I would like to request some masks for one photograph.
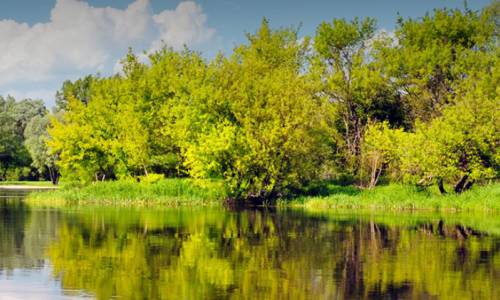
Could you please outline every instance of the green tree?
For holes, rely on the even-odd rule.
[[[324,99],[316,96],[315,84],[302,73],[309,41],[299,41],[296,31],[291,29],[271,30],[266,19],[257,33],[248,35],[249,43],[236,48],[233,55],[227,59],[221,58],[211,67],[216,67],[214,81],[215,87],[210,104],[215,108],[209,110],[206,118],[216,121],[206,122],[194,139],[185,149],[186,165],[193,177],[219,177],[224,179],[231,193],[235,198],[261,201],[267,199],[285,195],[292,189],[300,187],[315,178],[323,161],[328,154],[328,142],[331,138],[325,127],[323,109]]]
[[[41,100],[37,100],[25,99],[17,102],[13,97],[9,96],[6,98],[0,97],[0,178],[3,180],[12,179],[17,180],[24,176],[29,177],[31,169],[29,168],[31,161],[30,156],[24,145],[24,130],[31,119],[37,116],[42,116],[47,112]]]
[[[27,125],[24,132],[25,139],[24,144],[30,154],[32,161],[32,166],[36,168],[41,174],[48,173],[49,177],[53,184],[57,184],[59,179],[59,171],[56,165],[58,155],[51,152],[47,145],[49,137],[47,129],[50,123],[50,118],[49,114],[44,116],[35,116]]]
[[[146,64],[130,51],[123,61],[123,73],[110,77],[88,76],[74,82],[65,82],[57,97],[57,106],[63,113],[62,119],[53,119],[48,130],[47,146],[51,155],[60,155],[59,167],[64,176],[73,176],[84,181],[112,179],[155,173],[171,176],[221,179],[234,199],[262,201],[293,194],[313,181],[347,175],[372,188],[381,178],[422,183],[437,181],[444,192],[444,183],[455,183],[457,192],[467,189],[474,182],[498,177],[497,87],[498,83],[498,3],[480,11],[440,9],[419,19],[399,19],[394,38],[376,31],[375,21],[369,18],[350,21],[338,19],[318,25],[313,46],[308,38],[300,39],[294,28],[273,30],[266,19],[256,33],[247,35],[248,42],[237,46],[229,56],[220,55],[209,61],[199,53],[185,49],[181,51],[165,48],[149,55]],[[13,164],[12,159],[19,156],[6,148],[16,144],[11,137],[23,132],[38,106],[27,103],[19,106],[21,118],[10,112],[2,116],[3,143],[4,165]],[[38,160],[43,147],[29,142],[32,154]],[[33,132],[43,124],[34,125]]]
[[[53,119],[52,126],[48,129],[51,139],[47,142],[53,153],[60,153],[60,160],[59,165],[63,174],[84,181],[101,180],[127,176],[138,172],[143,173],[147,172],[148,160],[147,134],[141,125],[138,114],[135,108],[135,101],[128,82],[121,77],[113,77],[93,83],[89,102],[85,104],[74,98],[70,97],[67,109],[61,120]]]
[[[467,78],[472,73],[485,68],[484,57],[493,55],[498,46],[497,36],[498,28],[498,6],[478,12],[469,10],[463,11],[459,9],[437,9],[433,13],[417,19],[406,19],[400,18],[395,32],[396,38],[386,49],[378,48],[376,59],[382,61],[381,67],[390,75],[409,109],[406,117],[412,124],[417,118],[427,122],[440,115],[442,109],[446,106],[453,103],[458,87],[463,79]]]
[[[69,80],[64,81],[62,86],[60,90],[56,94],[55,100],[56,104],[56,111],[66,110],[68,105],[69,99],[72,97],[77,99],[86,105],[90,101],[91,93],[91,88],[92,84],[98,80],[100,76],[88,75],[84,77],[79,79],[78,79],[73,82]]]
[[[361,178],[364,185],[370,188],[375,187],[382,175],[388,175],[391,179],[400,180],[400,174],[399,167],[401,163],[400,159],[403,146],[406,142],[408,133],[406,133],[401,129],[391,129],[386,121],[382,123],[374,123],[368,125],[363,139],[362,148],[361,171]]]
[[[375,20],[370,18],[360,20],[356,18],[350,22],[343,19],[334,19],[332,23],[323,22],[317,29],[314,44],[316,52],[313,62],[312,71],[319,74],[319,81],[323,83],[322,91],[328,98],[335,111],[338,130],[343,134],[343,166],[348,168],[353,174],[357,175],[360,165],[361,145],[365,126],[370,119],[386,120],[396,123],[400,122],[398,118],[402,109],[396,91],[390,81],[371,57],[374,50],[375,33],[376,29]]]
[[[406,133],[376,124],[371,127],[365,139],[363,153],[364,157],[363,166],[374,174],[384,174],[421,184],[438,183],[441,192],[446,193],[445,183],[453,184],[456,192],[467,190],[475,182],[498,177],[498,122],[498,91],[498,39],[495,34],[498,30],[498,5],[494,4],[480,12],[440,9],[419,19],[400,19],[396,33],[397,42],[384,41],[375,47],[374,56],[382,71],[390,75],[408,109],[406,116],[408,125],[413,123],[411,132]]]
[[[475,87],[467,86],[468,92],[457,100],[457,104],[444,109],[442,116],[435,119],[428,125],[421,123],[417,123],[417,130],[402,165],[406,174],[416,175],[422,180],[437,179],[441,192],[445,192],[442,181],[453,183],[455,192],[459,193],[471,187],[474,182],[497,178],[500,174],[500,121],[498,111],[500,100],[498,94],[499,74],[496,70],[494,76],[488,76],[483,74],[483,78],[474,80]]]
[[[209,116],[208,110],[212,108],[214,114],[217,108],[213,106],[209,97],[213,92],[213,85],[209,81],[207,66],[206,62],[202,59],[200,54],[186,49],[178,52],[165,48],[149,56],[151,66],[139,76],[141,68],[133,58],[124,68],[135,72],[126,72],[134,83],[138,109],[141,113],[141,122],[148,133],[148,146],[150,150],[150,160],[152,170],[159,173],[164,173],[171,176],[187,176],[187,170],[183,163],[184,158],[181,150],[192,140],[193,136],[201,130],[205,123],[214,122]]]

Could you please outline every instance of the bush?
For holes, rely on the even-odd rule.
[[[163,174],[149,173],[147,175],[138,177],[138,179],[141,183],[152,184],[157,183],[164,179],[165,177]]]

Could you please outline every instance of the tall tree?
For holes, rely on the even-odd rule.
[[[323,22],[317,29],[314,44],[316,54],[313,60],[313,72],[319,72],[319,79],[323,84],[323,93],[327,96],[337,115],[339,131],[343,134],[345,166],[355,174],[358,172],[362,137],[367,121],[372,118],[377,118],[381,120],[395,118],[400,114],[396,112],[401,110],[399,100],[390,82],[371,58],[376,27],[374,19],[368,18],[362,20],[356,19],[350,22],[343,19],[334,19],[332,23]],[[400,122],[396,118],[395,123]]]
[[[259,201],[285,195],[292,189],[303,185],[316,177],[321,165],[328,153],[327,142],[331,139],[324,125],[324,99],[316,96],[315,86],[303,72],[309,40],[299,41],[296,30],[290,29],[272,30],[265,19],[256,34],[248,34],[249,43],[236,48],[233,55],[227,59],[221,58],[212,66],[216,68],[213,84],[216,88],[209,99],[212,106],[207,112],[205,119],[209,120],[186,149],[186,163],[193,177],[220,177],[224,179],[232,195],[237,198]]]
[[[500,84],[499,61],[497,57],[493,73],[483,72],[475,77],[468,78],[457,90],[462,94],[455,100],[456,104],[446,107],[443,111],[441,116],[434,119],[428,125],[424,123],[418,123],[416,132],[411,142],[407,144],[406,149],[403,154],[402,166],[405,173],[424,180],[435,179],[440,186],[440,190],[444,193],[443,181],[454,184],[454,191],[459,193],[471,187],[473,183],[498,178],[500,174],[500,115],[498,111],[500,100],[497,89]]]
[[[37,116],[43,116],[46,112],[46,108],[41,100],[37,100],[25,99],[17,102],[13,97],[9,96],[5,98],[0,97],[0,167],[2,171],[0,175],[2,180],[6,180],[9,170],[13,171],[14,169],[29,168],[31,162],[29,154],[23,144],[24,138],[24,130],[31,119]],[[19,174],[12,179],[19,179]]]
[[[75,98],[70,97],[66,111],[60,120],[54,118],[49,131],[51,139],[47,142],[53,153],[60,153],[59,165],[63,175],[84,181],[111,179],[147,172],[149,149],[146,144],[148,136],[140,121],[140,115],[136,108],[134,94],[130,92],[130,82],[120,77],[113,77],[97,81],[92,84],[92,96],[86,105]]]
[[[86,105],[90,101],[91,95],[91,85],[98,80],[99,76],[88,75],[73,82],[69,80],[64,81],[62,86],[60,90],[56,94],[56,111],[65,110],[68,108],[68,103],[70,98],[74,98]]]
[[[53,184],[57,184],[59,180],[59,170],[56,164],[58,157],[57,153],[52,153],[48,147],[47,144],[49,137],[47,129],[50,123],[50,115],[45,115],[43,116],[36,116],[30,120],[25,129],[24,133],[25,139],[24,144],[29,152],[32,160],[32,166],[34,167],[42,174],[48,173],[49,178]]]
[[[439,9],[418,19],[399,19],[396,31],[394,43],[385,49],[379,49],[377,59],[384,62],[380,65],[391,77],[401,94],[410,109],[407,116],[412,123],[417,119],[429,121],[439,115],[444,107],[453,103],[457,89],[461,82],[473,73],[485,68],[484,58],[498,47],[498,38],[495,34],[498,30],[498,9],[498,4],[497,9],[493,6],[480,12],[468,10],[463,11],[458,9]]]

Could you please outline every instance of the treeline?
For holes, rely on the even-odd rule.
[[[35,180],[42,179],[51,180],[56,184],[58,180],[58,173],[55,164],[55,160],[56,156],[49,154],[49,150],[45,143],[47,136],[47,128],[49,124],[49,113],[42,100],[24,99],[18,102],[11,96],[4,97],[0,96],[0,180]]]
[[[176,51],[166,48],[147,56],[146,63],[131,51],[124,60],[122,74],[110,77],[88,76],[74,82],[65,82],[57,97],[57,109],[62,116],[52,119],[46,144],[51,162],[55,159],[63,177],[87,182],[163,174],[170,177],[221,178],[234,199],[259,200],[292,195],[302,191],[316,181],[339,180],[371,188],[381,181],[404,182],[426,186],[436,183],[444,194],[450,186],[459,193],[478,183],[497,179],[500,173],[499,60],[498,34],[500,5],[497,1],[480,11],[440,9],[419,19],[399,19],[394,34],[377,30],[375,19],[335,20],[319,24],[314,37],[300,38],[295,28],[271,29],[266,19],[255,34],[247,34],[248,42],[235,47],[233,52],[207,61],[199,53],[188,50]]]

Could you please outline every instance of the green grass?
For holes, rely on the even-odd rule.
[[[472,189],[460,195],[450,194],[443,196],[435,189],[423,190],[413,186],[392,184],[378,187],[372,190],[365,190],[350,186],[342,186],[331,184],[325,184],[311,187],[307,192],[316,196],[300,196],[293,199],[278,200],[276,204],[280,207],[304,208],[309,211],[322,211],[348,209],[353,210],[406,211],[472,211],[494,213],[500,212],[500,183],[483,186],[476,186]],[[164,179],[154,183],[127,181],[116,181],[95,183],[87,186],[77,186],[70,184],[64,184],[60,189],[33,193],[28,195],[27,202],[33,204],[45,206],[88,205],[98,206],[102,205],[121,206],[153,206],[157,205],[174,207],[181,206],[220,206],[227,196],[225,192],[221,181],[197,181],[189,179]]]
[[[151,206],[155,205],[174,206],[208,206],[221,205],[226,196],[221,182],[217,181],[198,181],[187,179],[164,179],[154,183],[147,183],[131,181],[120,181],[100,182],[85,186],[78,186],[67,184],[58,190],[38,192],[29,194],[26,200],[29,204],[41,206],[89,205],[137,206]]]
[[[500,212],[500,184],[497,183],[484,186],[477,186],[466,192],[460,195],[453,194],[441,195],[436,189],[422,190],[412,186],[395,184],[377,187],[372,190],[363,190],[352,187],[343,187],[331,185],[318,196],[304,196],[289,200],[284,200],[278,201],[278,206],[285,207],[301,207],[311,210],[346,209],[407,210],[459,211],[479,211]]]

